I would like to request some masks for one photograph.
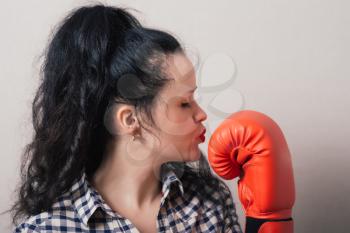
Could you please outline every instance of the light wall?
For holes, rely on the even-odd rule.
[[[222,0],[218,1],[163,1],[159,0],[137,1],[104,1],[107,3],[135,8],[142,13],[134,13],[145,24],[169,31],[178,36],[188,48],[190,54],[198,54],[202,63],[198,70],[198,99],[201,105],[208,114],[207,127],[212,130],[222,119],[212,108],[216,108],[227,113],[243,109],[254,109],[270,115],[281,127],[287,139],[292,155],[296,185],[297,198],[293,213],[297,233],[324,232],[348,233],[350,210],[350,183],[348,179],[350,174],[350,150],[349,146],[350,130],[350,96],[349,92],[350,82],[350,29],[350,5],[348,1],[305,0],[285,1],[281,0],[255,1]],[[12,193],[19,178],[19,160],[25,144],[29,142],[32,132],[30,121],[30,106],[38,81],[39,57],[46,43],[50,30],[68,11],[75,7],[94,2],[90,1],[37,0],[35,1],[3,1],[0,10],[1,45],[0,62],[1,91],[0,101],[2,109],[1,120],[1,144],[2,152],[0,184],[2,188],[0,195],[0,211],[5,210],[13,200]],[[244,215],[238,199],[235,180],[229,182],[238,211],[240,223],[244,226]],[[0,232],[9,232],[12,228],[9,215],[0,215]],[[219,84],[228,80],[233,81],[225,89],[214,88],[212,92],[202,88]],[[207,145],[202,143],[201,148],[205,151]],[[232,97],[229,101],[223,95]]]

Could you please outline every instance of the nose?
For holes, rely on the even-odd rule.
[[[195,115],[195,121],[197,122],[201,122],[206,120],[207,119],[207,115],[203,109],[197,104],[198,108],[198,110]]]

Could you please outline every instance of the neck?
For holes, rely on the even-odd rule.
[[[126,143],[119,143],[117,146],[115,142],[112,142],[107,145],[104,157],[105,158],[95,173],[92,179],[92,184],[99,192],[105,200],[111,206],[116,206],[116,203],[123,202],[127,207],[135,210],[138,209],[146,208],[159,199],[161,195],[160,168],[160,164],[155,164],[154,156],[150,156],[146,160],[144,156],[146,152],[141,150],[137,150],[132,154],[126,150]],[[137,160],[143,158],[141,161]]]

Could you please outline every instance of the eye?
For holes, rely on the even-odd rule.
[[[190,103],[186,102],[187,103],[182,103],[181,106],[182,108],[186,108],[191,106]]]

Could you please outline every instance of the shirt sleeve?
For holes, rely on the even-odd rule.
[[[232,195],[228,186],[222,181],[221,180],[222,189],[225,195],[225,207],[224,207],[226,210],[223,221],[224,221],[224,225],[223,232],[228,233],[226,232],[235,233],[242,233],[242,230],[240,225],[238,221],[238,217],[236,211],[235,205],[233,201]]]

